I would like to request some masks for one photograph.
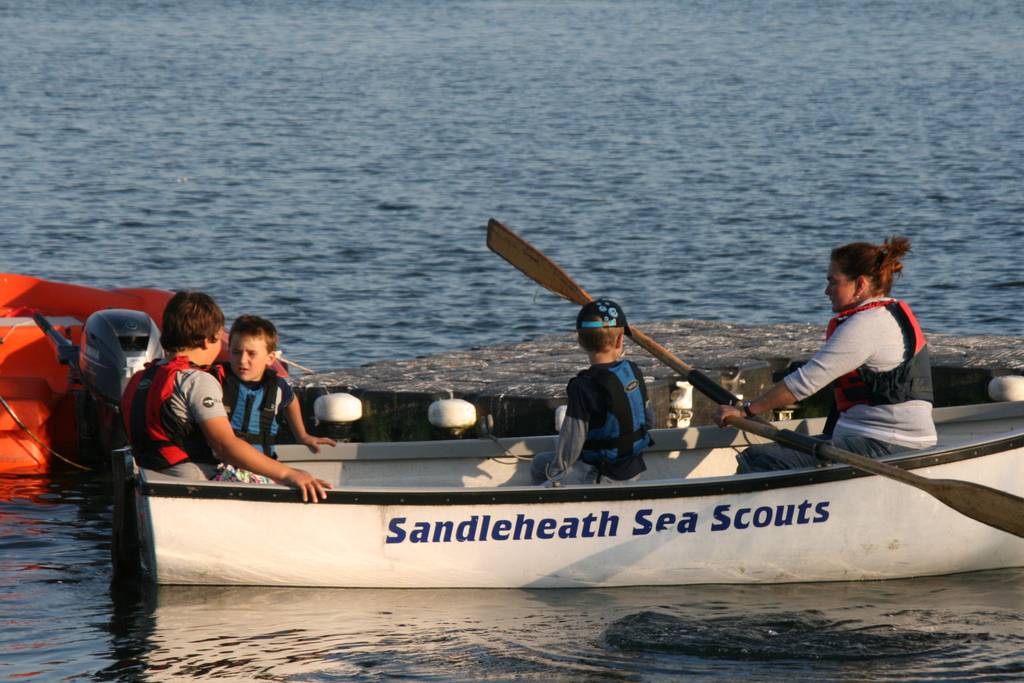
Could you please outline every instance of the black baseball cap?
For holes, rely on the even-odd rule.
[[[576,325],[577,330],[601,328],[624,328],[627,333],[629,332],[627,321],[622,307],[612,300],[603,298],[590,301],[582,307],[577,316]]]

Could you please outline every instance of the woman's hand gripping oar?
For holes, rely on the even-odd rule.
[[[781,430],[768,423],[736,416],[728,419],[730,425],[800,451],[812,454],[918,488],[966,516],[1019,537],[1024,537],[1024,498],[979,484],[957,480],[927,478],[901,468],[841,449],[808,436],[788,430]],[[541,252],[494,218],[488,221],[487,245],[493,251],[544,288],[579,305],[587,304],[593,298],[563,270]],[[736,396],[704,374],[685,363],[630,323],[629,337],[653,356],[685,378],[695,387],[718,404],[734,405],[739,402]]]

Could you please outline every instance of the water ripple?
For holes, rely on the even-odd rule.
[[[834,622],[817,611],[803,613],[786,613],[749,617],[727,617],[696,621],[656,612],[643,612],[623,618],[609,626],[604,637],[609,647],[626,651],[654,652],[712,658],[762,661],[783,660],[801,660],[862,661],[883,658],[937,655],[952,656],[965,640],[964,633],[912,631],[885,624],[867,626],[856,622]]]

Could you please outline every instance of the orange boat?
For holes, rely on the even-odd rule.
[[[0,473],[36,473],[48,471],[58,460],[82,467],[88,460],[97,438],[96,415],[116,408],[116,389],[108,391],[96,383],[95,369],[108,359],[103,354],[104,335],[120,341],[126,355],[134,357],[131,365],[119,369],[120,377],[139,367],[141,358],[159,348],[156,324],[173,292],[154,289],[101,289],[50,281],[20,274],[0,273]],[[95,333],[89,333],[91,315],[95,320]],[[115,329],[117,325],[135,331],[126,336],[124,330]],[[106,319],[93,317],[100,311],[107,311]]]

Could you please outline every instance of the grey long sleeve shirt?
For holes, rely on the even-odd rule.
[[[902,329],[892,314],[881,306],[854,314],[839,326],[821,349],[802,367],[786,376],[783,381],[798,400],[806,398],[823,388],[837,378],[862,366],[877,371],[886,371],[897,367],[904,359],[906,349]],[[932,414],[932,404],[926,401],[913,400],[898,404],[873,406],[858,404],[843,412],[834,430],[834,436],[850,435],[863,436],[915,449],[925,448],[936,444],[937,440]]]

